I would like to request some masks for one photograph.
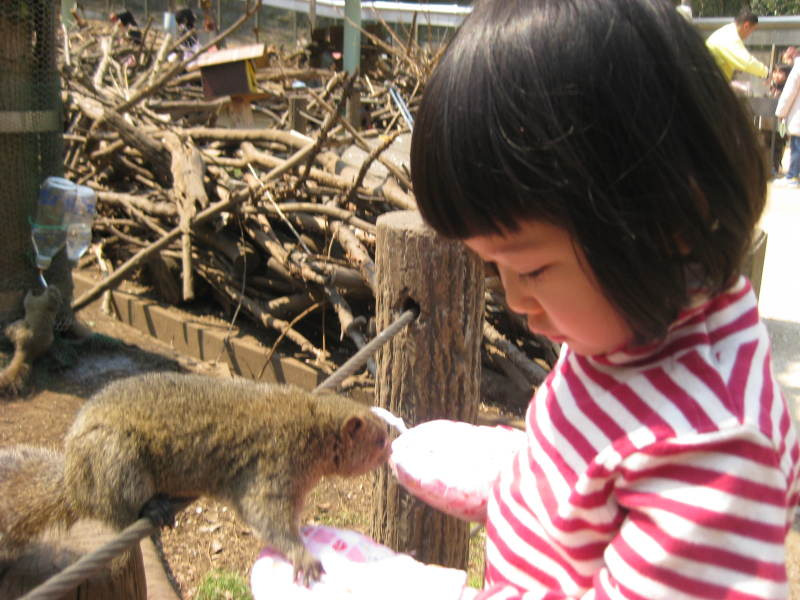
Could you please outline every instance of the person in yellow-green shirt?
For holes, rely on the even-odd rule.
[[[761,78],[767,78],[769,71],[768,67],[751,55],[743,43],[758,26],[758,16],[746,8],[738,14],[733,22],[718,29],[711,34],[706,41],[707,46],[728,81],[732,81],[735,70],[743,71]]]

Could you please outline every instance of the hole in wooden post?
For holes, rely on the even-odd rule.
[[[410,310],[414,311],[415,315],[418,317],[421,311],[418,303],[413,299],[409,297],[405,299],[402,303],[401,313],[405,313],[406,311]]]

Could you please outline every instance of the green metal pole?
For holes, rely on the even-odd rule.
[[[360,52],[361,0],[345,0],[345,15],[344,30],[343,53],[343,66],[346,71],[351,74],[355,73],[358,69],[360,65]]]
[[[60,9],[61,17],[61,23],[68,28],[73,25],[73,19],[69,9],[71,8],[70,4],[72,0],[61,0],[61,5]]]

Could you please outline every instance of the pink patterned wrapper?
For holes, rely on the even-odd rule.
[[[321,561],[325,571],[321,579],[307,588],[293,581],[293,567],[282,555],[268,548],[263,549],[251,571],[251,589],[255,600],[324,600],[356,600],[437,598],[443,600],[465,600],[474,596],[477,590],[465,587],[467,574],[463,571],[420,563],[408,555],[396,553],[361,533],[324,526],[308,526],[302,528],[301,535],[308,550]]]

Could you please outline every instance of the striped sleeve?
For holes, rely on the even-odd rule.
[[[481,600],[630,599],[724,598],[731,600],[782,599],[787,597],[784,539],[787,532],[786,476],[776,462],[774,450],[759,431],[737,428],[673,442],[659,442],[627,456],[620,471],[615,494],[626,515],[620,528],[603,553],[603,566],[594,574],[591,587],[577,597],[553,590],[558,586],[522,590],[507,584],[486,589],[477,597]]]

